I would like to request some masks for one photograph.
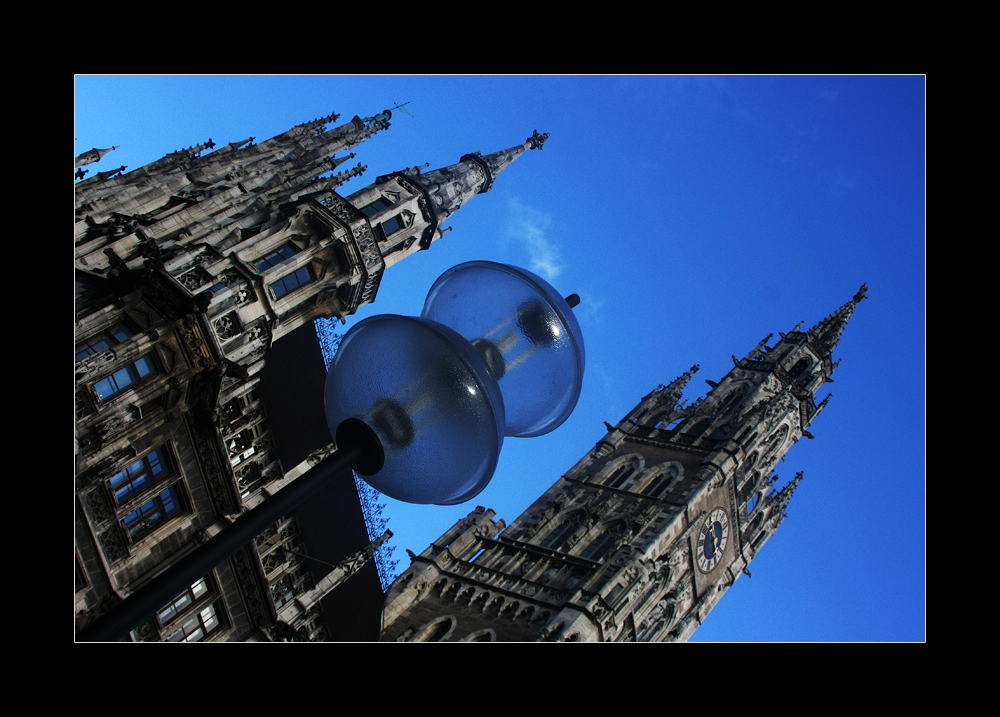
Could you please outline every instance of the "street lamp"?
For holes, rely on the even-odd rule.
[[[571,308],[580,300],[574,295],[564,300],[549,283],[525,269],[489,262],[471,262],[449,269],[432,286],[420,317],[381,315],[362,320],[345,335],[327,375],[325,395],[327,421],[337,443],[337,451],[239,519],[76,634],[80,641],[118,640],[287,513],[337,478],[356,472],[378,491],[404,502],[449,505],[466,502],[486,487],[494,473],[505,436],[529,437],[546,434],[561,425],[574,409],[581,390],[585,356],[581,332]]]

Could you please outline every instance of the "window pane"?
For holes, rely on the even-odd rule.
[[[114,337],[120,342],[124,342],[125,341],[133,336],[133,332],[124,326],[119,326],[111,332]]]
[[[147,502],[124,518],[123,522],[133,541],[141,537],[162,523],[168,518],[178,513],[180,509],[173,488],[168,488],[153,499]]]
[[[151,357],[147,356],[138,360],[135,365],[139,378],[143,378],[149,375],[155,371],[155,368],[153,363]]]
[[[142,461],[140,460],[127,467],[122,471],[111,478],[111,487],[117,489],[123,484],[129,482],[134,474],[142,470]]]
[[[157,615],[163,624],[168,622],[181,612],[191,605],[193,601],[190,594],[186,593]]]
[[[78,362],[90,356],[107,350],[133,336],[133,332],[125,326],[118,326],[110,331],[90,340],[85,344],[77,348],[76,355],[76,361]]]
[[[313,280],[313,275],[312,270],[309,266],[305,266],[281,278],[270,286],[276,298],[280,298],[291,291]]]
[[[112,381],[116,387],[116,392],[124,389],[134,383],[135,378],[129,366],[114,373],[111,377]]]
[[[146,459],[149,463],[151,471],[154,476],[160,476],[166,471],[166,467],[159,450],[153,450]]]
[[[392,205],[383,198],[381,198],[361,209],[368,217],[372,217],[381,211],[390,207]]]
[[[382,223],[383,228],[386,234],[389,235],[403,228],[404,224],[400,215],[397,215]]]
[[[211,632],[219,623],[218,619],[215,612],[214,606],[209,606],[200,613],[201,618],[207,632]]]
[[[168,517],[172,516],[178,512],[178,506],[173,488],[168,488],[159,496],[163,504],[163,508],[165,516]]]
[[[262,273],[270,269],[293,256],[298,251],[289,244],[276,251],[255,262],[257,269]]]
[[[191,590],[194,595],[196,599],[200,597],[208,592],[207,584],[204,578],[202,578],[193,585]]]
[[[107,378],[103,379],[95,384],[95,389],[100,400],[104,400],[109,397],[114,395],[117,391],[117,390],[111,376]]]

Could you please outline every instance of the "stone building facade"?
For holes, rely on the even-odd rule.
[[[851,301],[805,332],[798,326],[769,348],[770,335],[742,359],[733,358],[734,368],[703,397],[686,406],[680,394],[698,367],[649,393],[574,466],[508,526],[491,511],[479,506],[419,555],[410,554],[412,565],[395,580],[386,595],[382,641],[686,641],[749,565],[781,524],[801,473],[778,490],[774,466],[801,437],[812,438],[809,429],[830,398],[816,403],[816,392],[838,365],[831,356],[853,311],[866,294],[864,285]]]
[[[76,577],[75,610],[77,629],[111,608],[161,570],[279,489],[332,447],[328,434],[291,458],[269,420],[264,381],[269,352],[319,319],[342,320],[375,298],[386,268],[429,246],[448,230],[442,223],[475,194],[488,191],[498,174],[527,149],[540,148],[546,136],[535,134],[519,146],[489,155],[465,155],[454,165],[422,174],[421,168],[391,173],[347,197],[337,192],[343,183],[366,168],[341,169],[361,143],[389,127],[390,111],[338,125],[335,113],[256,144],[253,137],[218,148],[210,140],[126,173],[124,168],[90,175],[83,168],[112,151],[95,149],[77,158],[75,246]],[[328,639],[331,635],[314,588],[324,580],[308,568],[295,517],[289,515],[131,633],[134,640]],[[354,570],[369,537],[363,532],[340,550]],[[287,607],[306,594],[308,607]]]

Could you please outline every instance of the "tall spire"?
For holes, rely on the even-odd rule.
[[[676,379],[667,385],[658,387],[659,397],[659,401],[662,406],[667,407],[672,410],[680,403],[682,396],[682,392],[693,376],[701,367],[696,364]]]
[[[422,174],[416,169],[406,173],[409,179],[419,184],[432,199],[431,206],[437,217],[439,224],[453,214],[473,196],[490,190],[497,176],[528,149],[541,149],[549,134],[539,134],[536,129],[522,144],[508,149],[484,155],[478,152],[462,156],[457,164]]]
[[[116,146],[112,146],[111,148],[103,149],[95,148],[78,156],[75,161],[75,168],[99,161],[104,155],[118,148]]]
[[[772,531],[777,528],[784,519],[786,510],[792,495],[799,483],[803,478],[803,471],[798,471],[795,478],[790,481],[781,489],[775,491],[768,495],[767,500],[768,505],[771,506],[771,515],[776,516]],[[771,482],[773,483],[778,477],[774,476]]]
[[[816,347],[822,349],[829,355],[837,345],[844,330],[857,304],[866,297],[867,286],[863,284],[853,298],[832,314],[821,321],[806,332],[810,340]]]

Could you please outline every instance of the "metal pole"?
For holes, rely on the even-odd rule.
[[[77,632],[76,641],[119,641],[134,628],[166,605],[278,520],[318,491],[342,475],[350,476],[352,468],[363,458],[362,448],[355,444],[347,444],[340,448],[287,486],[252,510],[244,514],[205,543],[165,570],[109,611]]]

